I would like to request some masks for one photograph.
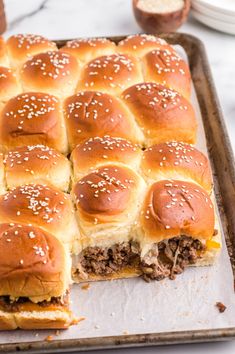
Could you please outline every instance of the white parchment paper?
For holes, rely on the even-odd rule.
[[[159,282],[155,281],[147,283],[140,279],[129,279],[91,283],[89,290],[83,290],[80,285],[73,285],[72,292],[72,310],[80,317],[84,316],[85,320],[65,331],[60,331],[59,335],[55,336],[55,331],[17,331],[0,333],[0,344],[44,340],[48,335],[52,335],[54,339],[69,339],[128,334],[138,334],[190,330],[235,327],[235,298],[233,286],[233,275],[223,235],[223,249],[215,265],[210,267],[196,267],[188,268],[183,274],[178,276],[174,281],[167,279]],[[192,98],[199,124],[197,148],[207,153],[203,126],[195,91],[193,89]],[[214,304],[219,301],[226,305],[227,309],[224,313],[220,313]],[[182,47],[179,51],[182,55]]]

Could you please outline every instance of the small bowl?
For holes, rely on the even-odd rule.
[[[191,2],[190,0],[184,0],[184,6],[180,9],[172,12],[160,13],[155,13],[148,12],[138,7],[139,0],[133,0],[132,2],[134,14],[137,22],[142,29],[147,33],[162,33],[173,32],[177,30],[187,19],[189,13]]]

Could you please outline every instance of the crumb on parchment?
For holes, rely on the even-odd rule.
[[[53,336],[52,335],[48,335],[44,340],[48,342],[52,341],[53,340]]]
[[[82,285],[81,288],[83,290],[88,290],[90,288],[90,284],[88,283],[86,283]]]
[[[217,307],[220,313],[222,313],[226,310],[226,306],[221,302],[216,302],[215,306]]]

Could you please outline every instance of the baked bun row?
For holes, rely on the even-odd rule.
[[[65,99],[63,103],[55,96],[46,93],[36,92],[28,92],[20,94],[10,99],[4,106],[0,112],[0,150],[5,151],[17,146],[43,144],[56,149],[64,154],[72,151],[80,143],[91,137],[108,135],[125,138],[144,147],[158,143],[172,140],[183,141],[187,143],[196,143],[197,123],[192,104],[175,91],[155,83],[142,83],[131,87],[124,91],[120,98],[109,94],[95,91],[82,91]]]
[[[5,42],[1,38],[0,47],[0,65],[11,68],[16,77],[18,82],[13,83],[11,76],[0,83],[0,90],[6,88],[8,96],[18,89],[24,92],[46,92],[64,98],[82,90],[92,90],[112,93],[117,96],[128,87],[146,81],[156,82],[176,90],[189,99],[191,90],[190,85],[190,71],[187,64],[174,49],[163,40],[153,36],[139,35],[129,37],[117,45],[106,39],[81,39],[70,41],[63,47],[58,50],[56,44],[41,36],[35,35],[14,35]],[[1,102],[5,100],[4,93],[0,98]],[[0,74],[3,69],[0,66]]]
[[[72,184],[91,172],[104,165],[115,164],[126,165],[141,175],[147,184],[163,179],[180,179],[192,181],[201,186],[210,194],[212,189],[212,176],[209,162],[206,156],[192,145],[175,141],[157,144],[143,150],[139,146],[125,139],[115,137],[106,136],[91,138],[76,146],[70,156],[70,160],[54,149],[43,145],[21,146],[0,155],[0,194],[7,190],[30,183],[44,183],[55,187],[64,192],[70,192]]]

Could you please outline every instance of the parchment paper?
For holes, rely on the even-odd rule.
[[[80,285],[73,285],[72,292],[72,310],[80,317],[84,316],[85,320],[65,331],[60,331],[59,335],[54,336],[55,330],[47,331],[28,331],[0,332],[0,344],[44,340],[48,335],[52,335],[54,339],[67,339],[97,337],[126,334],[138,334],[190,330],[235,327],[235,298],[233,286],[233,275],[223,235],[223,249],[215,265],[210,267],[194,267],[186,269],[184,273],[178,276],[174,281],[167,279],[159,282],[155,281],[147,283],[140,279],[131,279],[91,283],[89,290],[83,290]],[[197,147],[207,154],[204,131],[200,112],[195,92],[193,88],[192,100],[199,123],[198,140]],[[224,313],[220,313],[214,304],[219,301],[226,305],[227,309]],[[182,56],[182,47],[179,52]]]

